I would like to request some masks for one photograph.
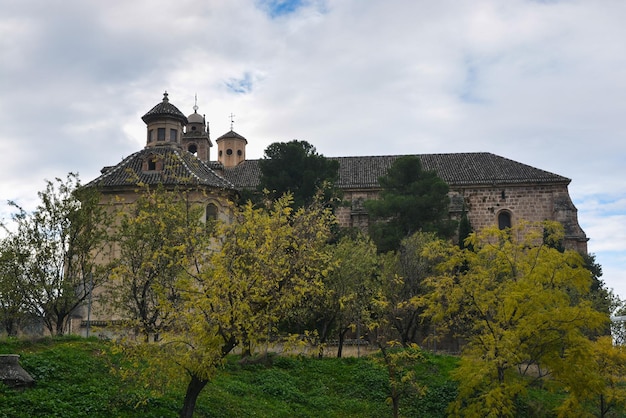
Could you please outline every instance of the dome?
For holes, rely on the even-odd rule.
[[[169,103],[168,94],[169,93],[165,92],[162,101],[155,106],[143,116],[142,115],[142,120],[147,124],[155,120],[167,118],[178,120],[185,125],[188,123],[187,119],[183,113],[175,106]]]
[[[187,117],[189,123],[198,123],[203,124],[204,122],[204,117],[196,112],[195,112]]]

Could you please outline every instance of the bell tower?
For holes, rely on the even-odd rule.
[[[204,115],[198,114],[197,98],[193,108],[194,113],[188,116],[188,124],[182,138],[182,148],[197,156],[201,160],[208,163],[210,159],[210,149],[213,145],[211,141],[207,122]]]
[[[218,162],[222,163],[225,168],[230,168],[236,166],[245,160],[245,152],[247,141],[244,137],[238,134],[231,129],[229,132],[216,139],[216,141],[218,148]]]
[[[233,121],[234,115],[230,114],[231,122],[231,127],[230,131],[216,139],[216,141],[218,148],[218,161],[226,168],[230,168],[236,166],[245,160],[245,152],[247,143],[247,139],[233,131],[234,119]]]

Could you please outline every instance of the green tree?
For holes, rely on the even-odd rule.
[[[21,252],[22,246],[18,241],[18,237],[10,235],[0,240],[0,320],[8,336],[16,336],[21,322],[27,312],[27,301],[24,289],[26,285],[26,280],[25,263],[28,255]]]
[[[268,190],[273,198],[277,198],[287,193],[292,193],[295,208],[311,204],[317,197],[318,191],[322,190],[325,197],[325,201],[329,202],[336,194],[334,183],[338,177],[339,162],[335,160],[331,160],[316,152],[315,147],[306,141],[293,140],[289,142],[278,142],[271,144],[265,149],[264,156],[259,162],[261,173],[259,191]]]
[[[191,202],[190,194],[194,190],[167,190],[160,185],[155,188],[144,186],[135,202],[129,205],[123,205],[117,213],[118,225],[113,237],[118,253],[106,293],[102,298],[114,312],[124,318],[123,326],[132,328],[144,336],[146,341],[151,337],[156,341],[163,329],[168,326],[172,309],[168,309],[166,303],[175,303],[180,298],[179,291],[175,286],[177,278],[187,269],[195,249],[208,247],[208,234],[202,220],[202,207]]]
[[[426,387],[419,382],[416,376],[415,368],[418,363],[424,360],[424,356],[419,348],[415,343],[401,348],[395,347],[393,343],[389,344],[379,344],[381,352],[380,357],[374,357],[375,361],[384,366],[387,372],[389,383],[389,396],[387,400],[391,405],[394,418],[400,417],[400,402],[402,398],[422,396],[426,393]]]
[[[354,238],[344,236],[336,243],[330,245],[329,250],[332,255],[333,270],[324,278],[324,291],[314,298],[310,298],[300,309],[295,311],[296,321],[305,321],[310,318],[311,326],[316,329],[320,344],[320,357],[323,353],[324,344],[331,338],[336,338],[338,343],[337,357],[341,357],[346,336],[349,331],[360,333],[371,314],[371,302],[373,297],[378,291],[378,280],[379,264],[375,245],[366,237],[360,235]]]
[[[551,240],[557,241],[563,237],[563,227],[557,223],[546,222],[541,225],[522,223],[507,230],[489,229],[469,237],[475,251],[461,250],[455,246],[439,243],[428,250],[434,255],[446,254],[447,261],[441,264],[441,271],[428,280],[432,290],[422,300],[427,309],[427,315],[445,326],[454,323],[468,324],[458,332],[467,342],[463,349],[460,365],[454,374],[459,383],[459,396],[450,408],[453,414],[464,416],[515,416],[515,399],[524,392],[529,384],[550,374],[552,383],[567,387],[564,382],[582,381],[589,377],[587,364],[592,358],[592,344],[584,331],[602,328],[609,318],[594,309],[589,301],[573,295],[586,295],[589,291],[591,276],[578,253],[571,251],[561,252],[545,243],[542,234],[546,231]]]
[[[459,221],[458,233],[459,237],[458,242],[460,249],[466,248],[466,241],[467,239],[473,231],[470,220],[467,215],[467,212],[464,207],[461,217]],[[469,248],[470,250],[473,248]]]
[[[366,201],[365,206],[370,216],[370,235],[378,247],[379,252],[385,252],[398,249],[403,238],[407,237],[418,231],[438,233],[442,237],[446,238],[451,237],[455,229],[455,222],[449,220],[448,210],[449,200],[447,194],[449,189],[447,184],[433,171],[424,171],[418,156],[404,156],[398,158],[389,169],[387,175],[378,179],[382,189],[379,199]]]
[[[378,313],[385,317],[393,333],[391,340],[397,340],[406,347],[413,343],[421,343],[427,335],[430,325],[429,321],[423,317],[424,308],[417,302],[427,289],[425,282],[431,276],[436,265],[440,260],[432,258],[424,252],[432,243],[439,240],[435,233],[416,232],[416,233],[402,240],[399,250],[382,255],[382,266],[380,291],[378,295],[378,304],[385,307]]]
[[[9,202],[17,211],[12,218],[15,227],[12,233],[22,245],[18,256],[23,257],[25,280],[22,289],[27,300],[27,308],[34,315],[41,318],[51,334],[61,335],[65,332],[70,315],[90,297],[92,288],[97,287],[107,280],[107,267],[97,261],[107,249],[107,217],[96,190],[82,188],[78,176],[70,172],[65,180],[58,178],[54,181],[47,181],[45,190],[38,193],[40,202],[33,212],[28,212],[14,202]]]

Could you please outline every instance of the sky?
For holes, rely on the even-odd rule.
[[[261,158],[268,144],[296,139],[309,141],[324,156],[350,156],[473,152],[489,152],[570,178],[569,193],[578,210],[579,222],[589,238],[588,248],[602,267],[605,284],[626,300],[626,72],[626,2],[620,0],[111,0],[0,0],[0,217],[6,220],[10,213],[5,201],[12,200],[32,209],[44,182],[76,171],[84,184],[99,175],[101,167],[116,164],[145,145],[146,131],[141,116],[162,100],[164,90],[183,113],[191,115],[197,97],[198,112],[206,115],[213,140],[232,129],[248,139],[247,158]]]

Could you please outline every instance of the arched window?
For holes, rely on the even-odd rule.
[[[189,144],[188,149],[189,152],[195,155],[197,155],[197,150],[198,152],[197,145],[195,144]]]
[[[504,210],[498,213],[498,226],[500,230],[506,229],[507,228],[511,228],[512,224],[511,219],[511,213],[507,211]]]
[[[212,221],[216,221],[218,218],[218,209],[216,205],[212,203],[210,203],[206,206],[205,219],[208,222]]]

